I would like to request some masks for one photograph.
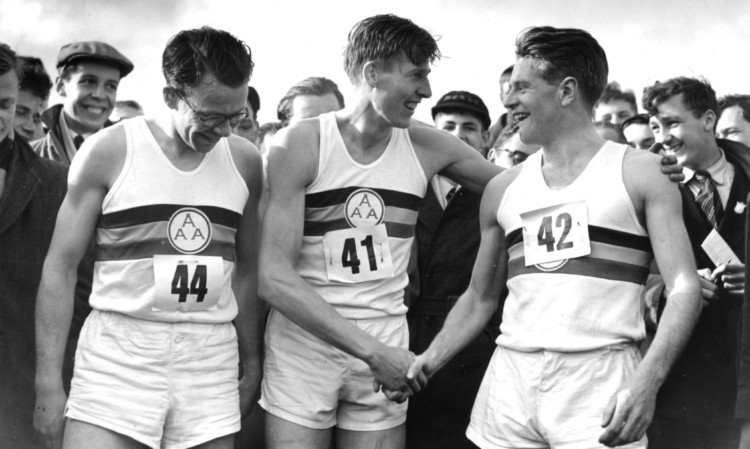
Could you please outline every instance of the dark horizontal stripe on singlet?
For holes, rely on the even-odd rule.
[[[132,226],[161,221],[169,221],[173,214],[177,211],[184,208],[192,208],[197,209],[206,214],[211,222],[235,229],[237,229],[241,218],[241,214],[221,207],[200,205],[194,206],[190,205],[158,204],[137,207],[120,211],[104,214],[99,219],[98,227],[103,228],[118,228]]]
[[[651,252],[651,244],[648,237],[602,227],[592,225],[588,225],[589,236],[589,240],[619,246],[630,248],[646,252]],[[510,232],[507,236],[507,244],[509,248],[515,244],[523,242],[522,227]]]
[[[523,257],[508,262],[508,278],[509,280],[518,275],[531,274],[564,274],[585,276],[617,281],[621,281],[644,285],[647,279],[649,272],[649,267],[633,265],[615,261],[595,258],[585,256],[577,258],[568,259],[562,267],[553,271],[547,271],[541,270],[535,265],[529,266],[525,266]]]
[[[344,204],[351,193],[361,189],[367,189],[376,192],[383,200],[386,206],[390,206],[395,207],[418,211],[422,201],[421,197],[413,194],[381,188],[359,187],[356,186],[305,194],[305,207],[316,208],[320,208],[334,206],[340,204]]]
[[[214,240],[202,251],[196,254],[191,255],[187,255],[177,250],[170,244],[169,239],[152,239],[120,245],[97,245],[97,261],[114,261],[148,259],[155,255],[185,255],[186,257],[195,256],[217,256],[231,262],[235,260],[234,246],[233,242],[218,241]]]
[[[333,231],[353,228],[349,224],[346,219],[338,219],[336,220],[316,222],[308,221],[304,222],[304,229],[303,234],[308,237],[323,236],[328,232]],[[399,223],[385,222],[386,229],[388,237],[401,238],[409,238],[414,236],[414,225],[410,225]]]

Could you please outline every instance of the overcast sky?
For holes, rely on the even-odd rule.
[[[150,115],[164,112],[161,92],[164,82],[160,70],[161,54],[167,40],[179,30],[207,25],[228,30],[250,45],[256,66],[251,82],[261,94],[260,122],[274,120],[277,103],[290,86],[306,76],[323,76],[333,79],[346,95],[350,84],[343,71],[341,56],[349,29],[360,19],[379,13],[392,13],[407,17],[437,36],[444,58],[435,65],[431,77],[433,98],[423,101],[415,117],[429,122],[429,108],[448,90],[469,90],[483,97],[493,118],[503,111],[498,96],[498,74],[514,61],[514,40],[519,31],[534,24],[584,28],[597,38],[608,54],[611,78],[640,95],[643,87],[653,81],[679,75],[704,76],[710,80],[719,94],[750,93],[750,0],[724,0],[717,2],[689,0],[616,1],[602,0],[379,0],[370,2],[318,0],[0,0],[0,41],[7,43],[21,54],[41,57],[52,74],[60,45],[77,40],[105,40],[133,60],[136,69],[121,82],[118,99],[137,99]],[[53,95],[51,104],[60,100]]]

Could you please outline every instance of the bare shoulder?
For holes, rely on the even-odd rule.
[[[623,163],[623,179],[627,190],[641,196],[647,196],[651,193],[664,191],[664,189],[671,190],[676,189],[675,183],[669,180],[669,176],[663,174],[661,170],[661,156],[642,150],[638,150],[631,148],[627,148]]]
[[[260,152],[256,146],[246,139],[233,134],[231,134],[227,139],[228,146],[233,160],[243,178],[247,181],[255,179],[262,175],[262,158]]]
[[[517,165],[502,172],[490,180],[485,189],[484,197],[496,198],[498,205],[508,188],[520,174],[522,169],[522,165]]]
[[[317,169],[320,141],[319,119],[304,120],[279,130],[274,137],[272,145],[269,151],[268,164],[269,183],[272,189],[275,181],[294,179],[296,183],[309,184],[314,178]]]
[[[101,130],[87,138],[71,163],[69,181],[78,183],[110,187],[123,168],[127,152],[127,140],[124,125],[120,123]]]

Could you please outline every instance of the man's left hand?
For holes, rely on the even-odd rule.
[[[599,437],[599,442],[609,447],[613,447],[627,444],[638,441],[645,435],[646,431],[652,420],[656,401],[656,391],[651,391],[646,384],[640,384],[634,378],[612,397],[604,410],[602,424],[605,429],[604,433]]]

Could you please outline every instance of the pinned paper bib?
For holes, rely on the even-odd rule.
[[[173,248],[183,254],[177,255],[153,255],[153,265],[155,288],[155,299],[152,307],[156,310],[189,312],[207,310],[215,307],[220,298],[224,283],[224,269],[223,258],[216,256],[202,256],[197,254],[207,248],[212,238],[211,223],[207,215],[196,208],[186,207],[180,209],[173,214],[168,224],[168,239]]]
[[[588,229],[588,213],[585,201],[580,201],[564,203],[522,213],[525,266],[536,265],[541,271],[552,271],[561,267],[570,259],[589,255],[591,251]]]

